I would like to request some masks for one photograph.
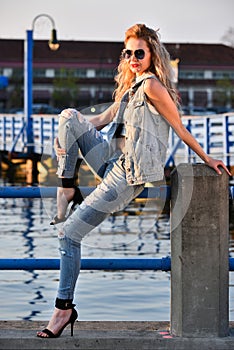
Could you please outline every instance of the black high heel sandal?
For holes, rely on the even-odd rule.
[[[78,317],[78,314],[76,310],[74,309],[75,305],[74,303],[73,305],[71,300],[65,300],[59,299],[57,298],[56,300],[55,307],[61,310],[65,310],[72,309],[72,311],[71,315],[69,319],[59,331],[55,335],[53,332],[46,328],[39,332],[42,333],[43,333],[47,335],[46,337],[41,335],[37,333],[37,336],[41,338],[58,338],[62,333],[66,327],[70,324],[71,324],[71,336],[73,336],[74,323]]]
[[[75,209],[76,205],[78,205],[82,203],[83,199],[83,197],[79,188],[80,187],[74,187],[75,191],[72,201],[73,203],[70,209],[68,216],[70,216]]]
[[[73,202],[71,208],[70,208],[68,216],[60,219],[57,215],[56,215],[50,223],[50,225],[55,225],[64,222],[67,218],[68,217],[72,214],[75,209],[76,206],[82,203],[83,199],[83,197],[79,188],[75,186],[72,186],[75,190],[74,194],[72,198],[69,202],[69,203]]]

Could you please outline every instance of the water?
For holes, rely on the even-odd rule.
[[[159,271],[87,271],[81,270],[75,301],[79,312],[79,320],[119,320],[150,321],[170,321],[170,273]],[[148,203],[146,207],[140,202],[132,203],[125,212],[107,219],[86,238],[82,245],[82,257],[108,258],[113,257],[153,257],[160,258],[170,255],[169,216],[165,213],[159,215],[157,202],[153,201]],[[55,199],[0,199],[0,223],[1,227],[0,236],[1,258],[59,258],[58,250],[57,233],[55,228],[49,225],[50,218],[55,214]],[[50,318],[53,307],[59,275],[59,271],[48,270],[22,271],[0,271],[1,286],[0,291],[1,309],[0,320],[46,320]],[[234,320],[234,282],[233,273],[230,273],[230,320]],[[230,248],[230,255],[234,256],[232,241]]]

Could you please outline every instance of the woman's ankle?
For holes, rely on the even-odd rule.
[[[66,215],[68,205],[72,198],[73,198],[75,191],[74,187],[70,188],[66,188],[58,187],[57,192],[57,216],[59,219],[63,219]]]
[[[55,303],[55,307],[60,310],[67,310],[72,309],[77,305],[73,304],[73,300],[71,299],[64,299],[56,298]]]
[[[73,195],[74,195],[75,189],[74,187],[66,188],[58,187],[57,190],[57,194],[60,196],[64,196],[68,202],[72,199]]]

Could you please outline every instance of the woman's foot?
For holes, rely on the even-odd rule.
[[[74,323],[78,316],[78,315],[75,309],[62,310],[55,308],[51,319],[46,329],[37,332],[37,336],[43,338],[55,338],[60,336],[65,328],[68,324],[71,324],[71,336],[73,336],[73,329]]]
[[[74,210],[76,205],[82,203],[83,199],[82,195],[78,187],[75,186],[75,182],[74,178],[59,178],[60,185],[57,189],[57,214],[54,218],[50,224],[53,225],[63,222],[66,220],[66,214],[68,206],[70,202],[74,202],[73,203],[70,209],[68,217]]]

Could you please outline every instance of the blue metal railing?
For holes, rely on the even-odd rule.
[[[162,258],[97,258],[91,258],[81,259],[81,269],[86,270],[150,270],[171,271],[171,257],[164,257]],[[0,259],[0,270],[58,270],[60,267],[60,259],[44,259],[26,258],[24,259]],[[229,258],[229,271],[234,271],[234,258]]]
[[[56,198],[57,187],[31,187],[9,186],[0,186],[0,198]],[[166,185],[162,185],[157,187],[145,187],[143,191],[138,195],[138,198],[155,198],[166,200],[164,199],[169,199],[171,194],[171,190],[170,186]],[[86,196],[92,192],[96,187],[92,187],[80,186],[79,188],[83,196]],[[230,184],[229,189],[230,198],[234,199],[234,186]]]
[[[28,148],[33,147],[34,152],[38,154],[43,154],[54,156],[53,143],[54,138],[57,133],[58,129],[58,117],[55,115],[32,115],[31,122],[32,120],[32,125],[29,126],[25,119],[23,113],[22,115],[8,114],[0,114],[0,151],[16,152],[21,153],[25,153],[26,156]],[[28,135],[28,129],[30,126],[32,135],[30,137],[31,143],[27,145]]]
[[[153,258],[140,258],[96,259],[82,259],[81,265],[81,269],[96,270],[152,270],[171,271],[171,261],[170,257],[161,258],[161,259]],[[24,259],[0,259],[0,270],[44,270],[53,269],[51,270],[59,269],[59,259],[42,259],[26,258]],[[0,198],[56,198],[57,187],[17,187],[7,186],[5,187],[0,187]],[[165,199],[170,198],[170,187],[165,185],[162,186],[145,188],[138,198],[161,198]],[[83,195],[88,195],[96,187],[79,187]],[[234,271],[234,258],[229,258],[229,271]],[[234,193],[234,186],[230,186],[230,191],[232,198]]]
[[[227,114],[204,116],[190,116],[182,118],[183,123],[201,145],[207,153],[214,157],[217,157],[223,160],[225,164],[229,166],[234,164],[234,113],[227,113]],[[186,162],[190,163],[200,162],[200,158],[188,147],[182,142],[174,132],[172,132],[169,141],[169,155],[166,164],[167,166],[172,165],[176,165],[182,162]]]
[[[158,259],[140,258],[119,258],[115,259],[111,258],[93,259],[94,258],[81,259],[81,269],[86,270],[155,270],[170,271],[171,267],[171,260],[169,256],[165,258]],[[31,259],[0,259],[0,270],[37,270],[35,269],[44,270],[58,270],[60,267],[60,259]]]
[[[29,187],[7,186],[0,186],[0,198],[56,198],[57,187]],[[170,198],[170,186],[164,185],[156,187],[147,187],[139,194],[138,198],[159,198],[163,199]],[[96,187],[88,187],[80,186],[79,188],[83,196],[86,196],[93,191]]]
[[[170,271],[171,265],[171,261],[169,257],[158,259],[131,258],[127,259],[82,259],[81,264],[81,269],[92,270],[155,270]],[[46,270],[53,269],[51,270],[59,269],[59,259],[42,259],[26,258],[24,259],[0,259],[0,270]],[[57,188],[55,187],[26,187],[4,186],[0,188],[0,198],[56,198]],[[157,187],[146,187],[138,197],[139,198],[155,198],[165,199],[170,198],[170,186],[162,185]],[[96,187],[84,187],[80,187],[81,192],[85,197]]]

